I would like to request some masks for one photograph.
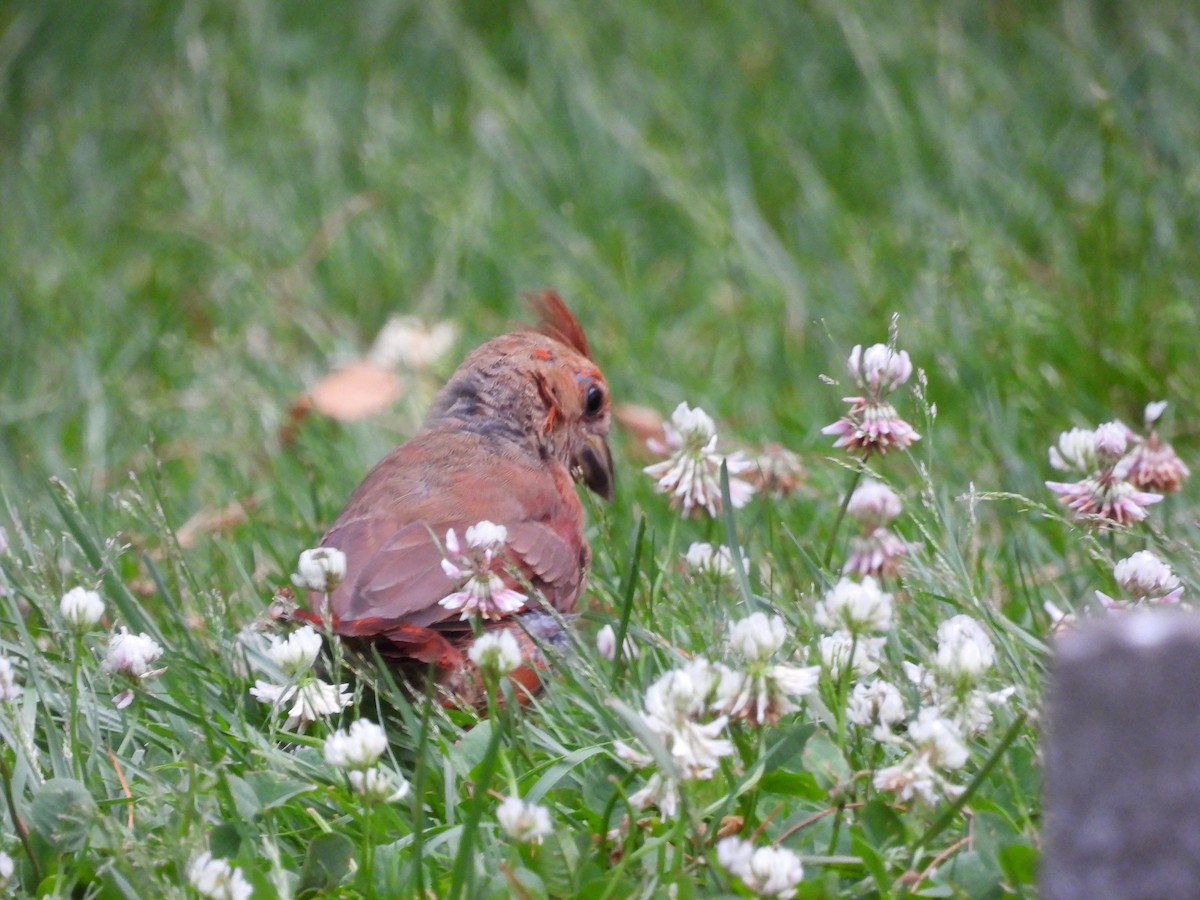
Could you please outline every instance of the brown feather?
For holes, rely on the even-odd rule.
[[[537,294],[528,295],[528,301],[538,316],[537,331],[571,347],[590,360],[592,356],[583,328],[557,292],[549,289]]]

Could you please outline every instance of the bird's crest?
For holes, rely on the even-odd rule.
[[[573,348],[587,358],[593,359],[583,328],[557,292],[549,289],[538,294],[527,295],[531,308],[538,314],[538,323],[535,330]]]

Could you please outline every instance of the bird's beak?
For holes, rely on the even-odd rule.
[[[613,463],[610,449],[606,439],[599,435],[588,435],[583,444],[576,460],[581,479],[596,494],[608,501],[614,500],[614,480]]]

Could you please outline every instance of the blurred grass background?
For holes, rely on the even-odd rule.
[[[917,455],[937,459],[936,481],[951,496],[967,487],[1040,492],[1047,446],[1061,428],[1120,416],[1135,425],[1146,400],[1170,398],[1180,450],[1195,446],[1200,204],[1200,11],[1187,2],[975,2],[554,3],[256,2],[16,2],[0,7],[0,481],[15,513],[49,506],[44,477],[54,474],[99,497],[156,464],[168,522],[178,524],[202,507],[256,495],[259,539],[279,542],[282,559],[311,542],[367,467],[411,428],[415,412],[355,427],[309,423],[290,453],[275,450],[291,399],[337,362],[352,357],[394,312],[456,320],[466,331],[457,354],[523,317],[520,292],[555,285],[577,309],[618,399],[670,409],[682,398],[703,406],[745,439],[775,440],[809,453],[828,447],[818,428],[840,415],[843,390],[820,383],[821,372],[842,379],[850,346],[885,340],[890,314],[900,313],[900,343],[926,371],[939,418]],[[627,454],[619,463],[625,486],[641,481]]]

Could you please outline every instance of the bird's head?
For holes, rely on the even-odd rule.
[[[436,398],[430,421],[454,420],[461,426],[523,445],[542,456],[556,459],[568,467],[574,478],[608,501],[614,497],[614,472],[608,437],[611,424],[611,402],[607,382],[592,358],[582,326],[555,292],[547,291],[530,299],[539,319],[536,328],[504,335],[485,343],[470,354]]]

